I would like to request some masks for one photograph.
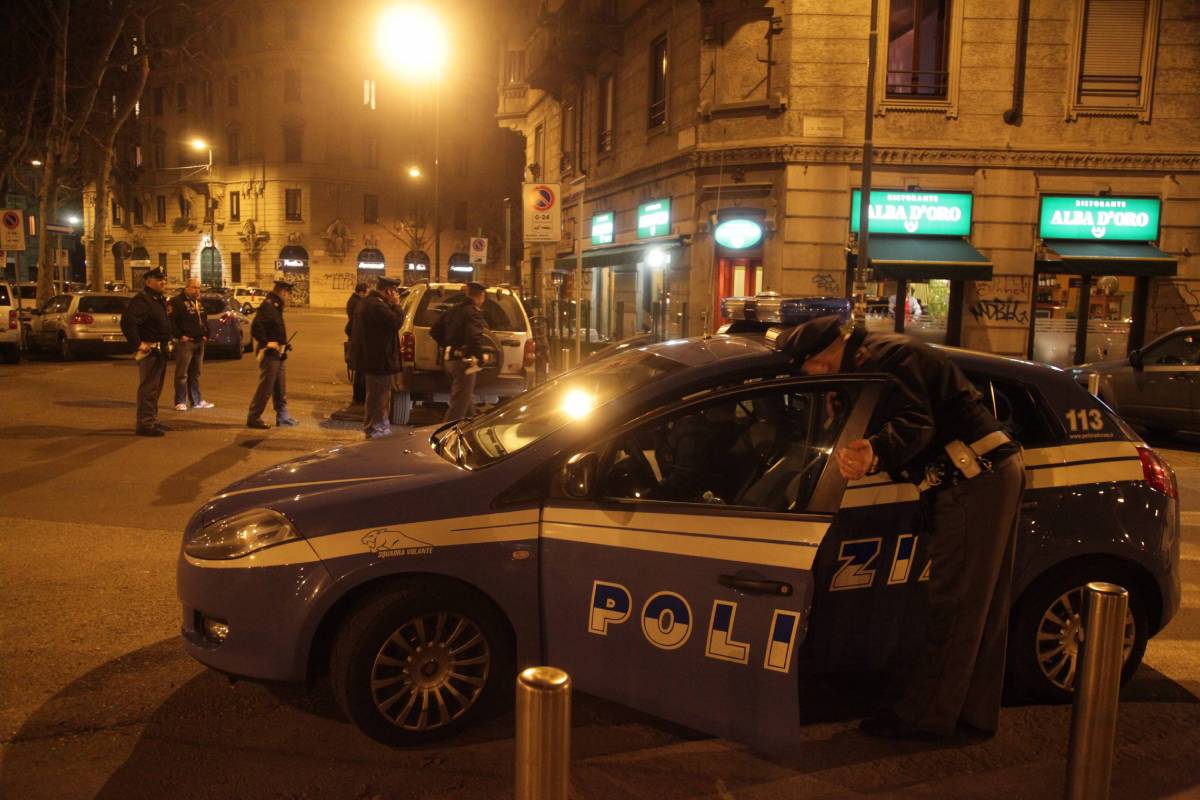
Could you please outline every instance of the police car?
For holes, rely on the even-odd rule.
[[[400,746],[453,734],[511,696],[514,669],[543,662],[567,669],[578,689],[705,731],[771,750],[796,741],[802,684],[815,674],[881,670],[920,636],[922,587],[929,574],[915,488],[878,475],[846,485],[829,454],[860,435],[889,384],[885,375],[801,376],[759,336],[719,335],[641,347],[589,362],[479,417],[410,436],[336,447],[280,464],[231,485],[200,507],[186,528],[177,574],[186,650],[220,672],[262,680],[304,682],[326,671],[344,713],[375,739]],[[1073,685],[1085,582],[1104,579],[1129,587],[1132,599],[1125,632],[1125,677],[1138,667],[1146,645],[1180,607],[1179,513],[1174,472],[1111,412],[1058,369],[977,353],[949,350],[1013,437],[1024,444],[1028,476],[1015,573],[1008,688],[1039,700],[1063,700]]]

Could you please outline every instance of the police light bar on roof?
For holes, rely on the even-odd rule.
[[[797,325],[822,316],[837,315],[845,322],[850,321],[852,305],[850,299],[829,297],[783,298],[775,294],[764,294],[751,297],[729,297],[722,301],[722,313],[725,319],[787,325]]]

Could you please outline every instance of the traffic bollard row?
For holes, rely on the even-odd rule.
[[[516,681],[516,742],[515,797],[519,800],[567,800],[569,781],[571,683],[568,673],[552,667],[532,667],[521,672]]]

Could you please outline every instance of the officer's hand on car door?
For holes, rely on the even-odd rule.
[[[847,480],[855,480],[863,478],[874,464],[875,458],[871,444],[868,440],[862,439],[851,442],[848,446],[837,451],[836,457],[840,474]]]

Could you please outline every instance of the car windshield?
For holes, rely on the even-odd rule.
[[[226,309],[226,302],[224,298],[218,297],[202,297],[201,302],[202,306],[206,314],[218,314],[223,313]]]
[[[582,366],[532,390],[483,415],[440,431],[434,438],[435,449],[447,459],[472,469],[488,464],[504,456],[520,451],[575,420],[585,418],[604,405],[668,374],[684,368],[684,364],[655,353],[633,350]]]
[[[526,331],[526,323],[518,299],[508,291],[503,290],[499,292],[488,291],[482,310],[487,328],[496,331],[522,332]],[[463,301],[465,295],[462,290],[449,288],[431,287],[421,298],[414,324],[423,327],[431,327],[443,312]]]
[[[78,312],[98,314],[120,314],[124,312],[131,298],[120,296],[85,296],[80,299]]]

